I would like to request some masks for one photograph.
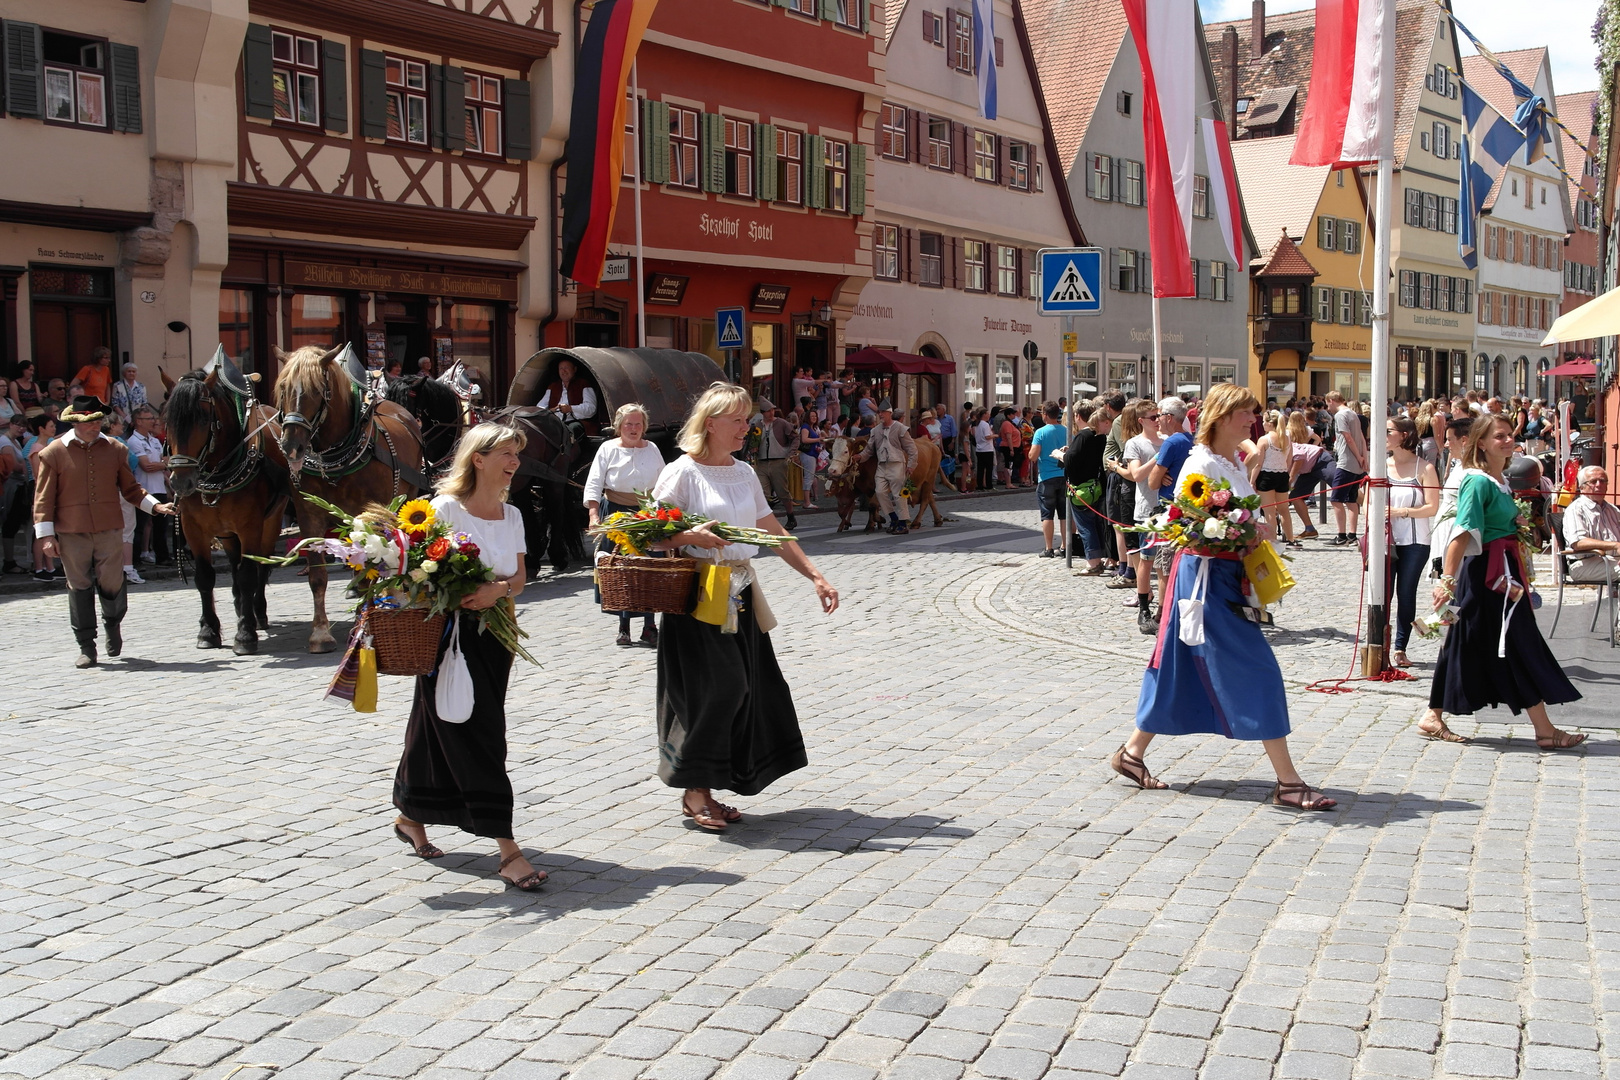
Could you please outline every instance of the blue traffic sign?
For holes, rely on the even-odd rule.
[[[1038,311],[1045,316],[1095,315],[1102,312],[1103,284],[1103,249],[1099,248],[1040,249],[1041,290]]]
[[[740,349],[744,347],[744,307],[719,308],[716,313],[717,347],[721,349]]]

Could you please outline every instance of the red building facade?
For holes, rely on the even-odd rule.
[[[792,369],[833,370],[842,358],[842,329],[871,273],[869,163],[876,112],[881,98],[882,57],[864,0],[661,0],[638,56],[639,107],[627,116],[625,173],[604,282],[595,290],[560,281],[559,317],[543,334],[546,346],[651,346],[706,352],[724,365],[728,358],[715,326],[717,308],[743,307],[747,315],[741,345],[729,354],[757,392],[785,400]],[[638,277],[635,264],[634,120],[639,117],[642,167],[641,215],[645,273]],[[638,339],[637,290],[646,300],[646,337]]]

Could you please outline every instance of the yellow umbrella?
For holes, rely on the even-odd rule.
[[[1620,334],[1620,288],[1616,288],[1563,314],[1552,325],[1540,344],[1546,345],[1560,342],[1577,341]]]

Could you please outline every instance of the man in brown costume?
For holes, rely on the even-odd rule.
[[[43,539],[44,554],[61,559],[69,587],[70,621],[81,652],[74,666],[84,669],[97,664],[97,633],[95,623],[95,595],[98,591],[110,657],[121,654],[121,622],[127,608],[127,584],[122,571],[122,512],[117,502],[120,497],[148,513],[173,515],[173,506],[147,493],[136,481],[129,467],[127,448],[102,434],[101,426],[110,408],[98,399],[80,395],[60,417],[73,428],[65,437],[53,441],[39,453],[34,512],[36,535]]]
[[[592,435],[599,434],[602,425],[596,418],[598,406],[597,395],[572,360],[564,359],[558,362],[556,370],[558,377],[551,381],[539,404],[540,408],[556,412],[573,428],[576,438],[582,433]]]

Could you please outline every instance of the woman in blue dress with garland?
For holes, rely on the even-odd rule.
[[[1328,810],[1337,804],[1304,782],[1293,765],[1286,740],[1290,730],[1285,692],[1279,665],[1259,626],[1239,613],[1245,604],[1243,566],[1239,554],[1200,549],[1195,544],[1177,553],[1165,591],[1157,642],[1140,692],[1135,731],[1109,761],[1113,770],[1144,789],[1162,789],[1169,786],[1148,772],[1144,753],[1156,735],[1218,734],[1230,739],[1261,742],[1277,776],[1271,803],[1304,810]],[[1203,401],[1195,445],[1181,471],[1176,490],[1180,496],[1195,477],[1229,481],[1235,497],[1256,494],[1238,458],[1247,444],[1260,404],[1248,388],[1218,383]],[[1189,646],[1181,641],[1179,601],[1193,597],[1202,562],[1208,564],[1203,610],[1204,643]]]

